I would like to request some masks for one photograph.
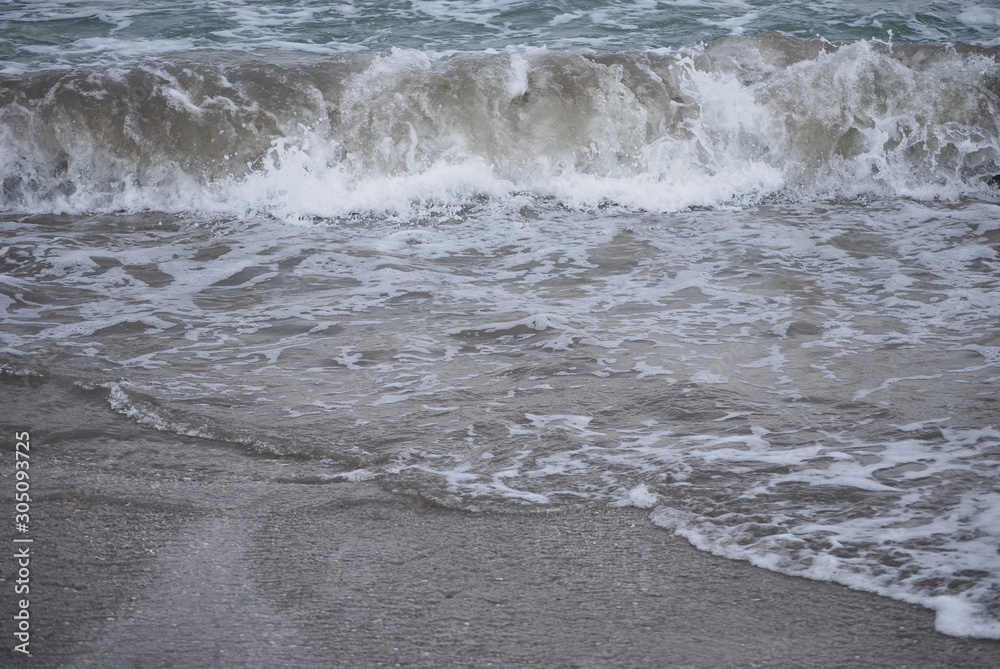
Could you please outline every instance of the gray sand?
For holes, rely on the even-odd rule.
[[[805,667],[1000,667],[1000,642],[950,638],[934,632],[931,611],[836,585],[793,578],[705,554],[649,522],[647,512],[601,506],[540,513],[466,512],[438,507],[410,493],[385,491],[374,482],[318,484],[305,477],[316,465],[250,457],[236,449],[185,438],[125,438],[112,430],[86,438],[37,433],[33,475],[32,660],[11,654],[11,627],[4,623],[4,665],[44,667],[294,667],[489,667]],[[4,621],[11,621],[13,560],[2,560]]]

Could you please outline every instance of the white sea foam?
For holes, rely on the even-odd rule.
[[[308,69],[144,66],[101,74],[84,71],[38,75],[50,81],[51,94],[6,106],[0,114],[2,205],[7,211],[66,213],[151,210],[245,216],[263,213],[287,219],[333,218],[367,212],[408,217],[447,212],[487,197],[510,206],[528,197],[554,198],[574,209],[610,205],[662,213],[694,207],[749,206],[774,197],[786,199],[904,197],[920,199],[997,198],[987,181],[1000,171],[1000,131],[994,122],[1000,102],[987,83],[999,68],[991,57],[936,50],[930,58],[861,41],[838,48],[772,37],[718,42],[700,50],[603,58],[528,49],[452,56],[405,49],[330,63],[335,76],[320,83]],[[152,87],[152,97],[132,97],[129,86]],[[7,85],[5,97],[20,100],[19,83]]]
[[[343,464],[337,478],[362,469],[392,486],[459,506],[565,504],[581,499],[643,507],[703,548],[789,573],[834,580],[936,608],[943,632],[989,636],[998,532],[993,514],[1000,439],[990,409],[1000,363],[991,328],[1000,316],[994,254],[987,252],[1000,213],[992,203],[828,203],[655,215],[608,210],[588,214],[527,197],[513,210],[488,201],[444,220],[363,219],[303,224],[271,218],[219,221],[141,216],[78,218],[73,229],[22,218],[3,220],[5,276],[10,277],[3,355],[25,356],[44,348],[78,370],[114,369],[107,401],[116,412],[155,430]],[[59,287],[61,300],[46,300],[40,287]]]
[[[646,509],[654,507],[658,501],[658,496],[650,491],[645,484],[642,484],[628,491],[628,496],[615,504],[621,506],[633,506],[637,508]]]

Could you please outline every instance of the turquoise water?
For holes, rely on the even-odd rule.
[[[622,2],[498,2],[491,0],[420,2],[227,1],[209,2],[8,2],[2,10],[0,57],[9,66],[64,64],[161,56],[205,50],[237,51],[264,55],[275,51],[321,55],[406,48],[440,52],[528,46],[608,52],[674,48],[709,42],[731,35],[755,35],[772,30],[794,37],[847,41],[874,39],[941,44],[960,42],[983,45],[1000,45],[1000,9],[995,4],[967,0],[954,2],[906,0],[880,6],[849,0],[828,1],[698,0]]]

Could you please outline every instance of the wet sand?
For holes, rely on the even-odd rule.
[[[199,440],[150,434],[140,438],[125,418],[94,429],[34,431],[30,659],[12,652],[14,559],[2,560],[4,666],[61,667],[609,667],[1000,667],[1000,642],[952,638],[934,632],[931,611],[839,586],[785,576],[706,554],[648,521],[648,511],[592,506],[541,513],[468,512],[439,507],[407,491],[388,492],[374,482],[321,484],[309,475],[316,465],[253,457],[238,449]],[[2,485],[11,487],[12,451],[4,445]]]

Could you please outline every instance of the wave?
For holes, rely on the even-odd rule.
[[[842,44],[767,34],[751,38],[731,37],[692,49],[593,54],[522,48],[472,53],[438,53],[396,49],[384,54],[349,54],[327,59],[191,59],[50,70],[0,78],[0,211],[38,213],[139,211],[192,212],[231,216],[332,217],[371,212],[398,214],[489,199],[554,198],[565,206],[584,208],[612,205],[652,211],[753,204],[772,197],[797,201],[834,198],[998,199],[1000,164],[1000,47],[895,45],[869,40]]]

